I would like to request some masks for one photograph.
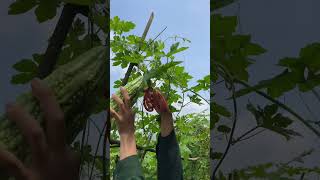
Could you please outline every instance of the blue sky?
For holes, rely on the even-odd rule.
[[[191,40],[191,44],[189,44],[189,49],[177,55],[177,59],[184,61],[183,65],[188,73],[194,77],[193,84],[195,80],[202,78],[204,76],[209,74],[210,68],[210,37],[209,33],[210,27],[210,19],[209,0],[176,0],[172,1],[168,0],[155,1],[147,0],[111,0],[111,17],[118,16],[122,19],[134,22],[136,24],[136,28],[132,32],[137,35],[141,36],[152,11],[156,14],[148,34],[147,38],[154,38],[161,30],[167,26],[166,31],[158,38],[163,39],[171,36],[178,35]],[[118,68],[111,67],[111,83],[123,76],[125,71]],[[110,92],[114,92],[113,88]]]

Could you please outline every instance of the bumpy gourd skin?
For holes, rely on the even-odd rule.
[[[139,76],[131,81],[126,85],[124,87],[127,91],[130,97],[130,100],[133,104],[130,105],[132,106],[137,100],[140,94],[143,90],[143,76]],[[117,111],[118,111],[118,107],[117,103],[113,100],[111,100],[110,105],[110,107]],[[121,97],[122,99],[122,95],[120,91],[117,91],[115,94],[119,97]]]
[[[45,83],[53,90],[58,101],[62,109],[65,114],[65,118],[67,130],[67,142],[71,144],[80,131],[84,128],[85,123],[88,118],[95,110],[99,100],[104,97],[103,95],[107,87],[108,78],[107,74],[109,66],[108,65],[108,52],[110,50],[103,46],[99,46],[91,49],[70,62],[55,69],[48,77],[44,79]],[[11,121],[10,122],[4,114],[0,119],[0,148],[5,148],[17,156],[21,160],[26,163],[30,161],[29,148],[19,131]],[[20,104],[37,120],[38,120],[43,127],[43,116],[40,110],[39,104],[30,92],[18,96],[16,103]],[[7,179],[2,171],[0,173],[0,179]]]
[[[138,77],[129,82],[128,84],[123,87],[127,90],[127,91],[130,97],[130,102],[133,104],[129,105],[132,107],[135,102],[137,102],[137,100],[143,91],[144,85],[144,77],[142,76],[138,76]],[[116,111],[120,110],[119,109],[117,103],[112,99],[110,102],[110,108],[114,109]],[[115,121],[112,121],[111,128],[111,130],[115,130],[116,128],[116,126]],[[122,92],[118,91],[115,93],[118,97],[123,98],[121,93]]]

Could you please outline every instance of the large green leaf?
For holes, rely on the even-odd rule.
[[[158,77],[166,73],[168,69],[178,65],[179,64],[183,62],[180,61],[172,61],[170,62],[165,64],[160,66],[161,67],[155,68],[151,70],[147,73],[144,76],[144,80],[146,84],[147,82],[150,78],[152,78]]]
[[[27,73],[22,73],[14,75],[11,80],[11,83],[14,84],[24,84],[28,82],[34,78],[36,74],[31,72],[25,72]]]
[[[9,7],[9,9],[8,14],[12,15],[21,14],[26,12],[30,10],[37,5],[37,1],[35,0],[16,0],[16,1],[12,3]]]
[[[37,72],[38,68],[37,64],[35,64],[35,62],[30,59],[22,59],[22,60],[13,65],[13,68],[18,71],[23,72]]]
[[[53,18],[56,16],[57,6],[58,8],[59,2],[56,0],[50,0],[44,1],[46,0],[41,0],[39,6],[35,9],[35,13],[38,21],[40,23],[44,22]]]
[[[287,117],[282,115],[281,113],[277,113],[278,110],[278,106],[276,104],[266,105],[263,109],[258,106],[257,108],[252,104],[250,102],[247,106],[247,108],[254,116],[257,123],[257,126],[265,128],[283,136],[288,140],[295,136],[301,136],[301,134],[291,129],[289,129],[289,127],[293,122],[294,121]]]
[[[116,32],[118,34],[122,34],[124,32],[128,32],[135,28],[135,24],[129,21],[126,21],[120,20],[121,19],[117,16],[116,16],[112,19],[110,19],[110,30]]]
[[[295,88],[297,84],[297,82],[300,77],[294,72],[289,72],[287,69],[280,74],[270,79],[261,81],[256,85],[246,88],[241,89],[237,91],[236,91],[235,95],[236,97],[240,97],[248,94],[257,90],[263,89],[267,89],[268,94],[272,96],[273,97],[278,97],[291,90]]]
[[[170,57],[175,54],[179,53],[188,49],[188,47],[180,47],[179,49],[179,45],[180,43],[179,42],[175,43],[171,45],[169,53],[165,56]]]
[[[213,34],[216,36],[226,35],[230,35],[234,32],[235,32],[237,25],[237,17],[235,16],[222,16],[219,14],[214,14],[216,15],[211,15],[212,28],[211,31],[215,33]]]

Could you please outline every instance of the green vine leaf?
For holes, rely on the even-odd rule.
[[[266,105],[263,109],[259,106],[256,108],[253,104],[249,103],[247,106],[248,111],[252,113],[254,115],[257,125],[257,126],[265,128],[283,136],[288,140],[295,136],[302,136],[301,134],[291,129],[289,129],[289,127],[292,123],[294,121],[287,117],[282,115],[281,113],[277,113],[279,107],[275,104],[270,105]]]
[[[37,72],[38,68],[37,64],[33,61],[30,59],[22,59],[22,60],[13,65],[13,68],[18,71],[21,72],[35,72],[33,73]]]
[[[117,16],[114,17],[114,18],[110,20],[110,30],[113,31],[118,34],[121,34],[125,32],[128,32],[135,28],[135,24],[129,21],[125,21],[119,20],[121,19]]]
[[[35,0],[17,0],[9,6],[9,9],[8,14],[11,15],[15,15],[24,13],[30,10],[37,5],[37,1]]]
[[[35,10],[35,12],[38,22],[41,23],[51,19],[55,17],[56,15],[57,7],[59,4],[60,3],[56,0],[51,0],[47,1],[41,0],[40,3]]]
[[[188,49],[188,47],[180,47],[179,49],[179,45],[180,43],[178,42],[173,44],[172,44],[170,48],[170,50],[166,56],[166,57],[170,57],[170,58],[175,54],[179,53]]]
[[[31,72],[24,72],[26,73],[21,73],[17,74],[12,77],[11,82],[13,84],[24,84],[30,81],[34,78],[36,74]]]

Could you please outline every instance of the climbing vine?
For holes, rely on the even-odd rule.
[[[194,79],[185,69],[180,63],[178,63],[166,70],[166,73],[154,74],[145,91],[137,101],[134,106],[136,113],[136,139],[138,147],[138,153],[142,163],[146,179],[156,179],[156,164],[155,149],[158,135],[160,131],[159,126],[159,117],[154,111],[150,113],[153,109],[154,103],[153,98],[157,98],[157,93],[161,92],[166,98],[168,102],[170,110],[173,112],[175,121],[175,128],[183,160],[184,176],[188,179],[208,179],[209,161],[209,115],[208,111],[193,113],[182,112],[186,107],[192,104],[197,106],[208,105],[209,101],[204,95],[209,93],[210,76],[208,75],[198,80],[194,86],[190,86],[190,81]],[[113,34],[113,39],[111,42],[111,49],[114,56],[111,58],[113,67],[128,69],[132,63],[135,64],[128,79],[129,84],[134,79],[140,76],[144,76],[149,72],[171,62],[179,62],[176,57],[177,54],[187,50],[191,41],[183,37],[175,36],[163,40],[159,38],[160,34],[165,33],[165,30],[159,30],[158,36],[144,39],[136,35],[129,33],[136,27],[133,22],[121,20],[117,15],[110,20],[111,30]],[[119,150],[119,144],[115,143],[111,145],[111,173],[114,169],[118,158]],[[119,136],[114,128],[111,132],[111,142],[118,142]],[[114,81],[113,88],[119,88],[123,83],[124,77]],[[195,173],[195,168],[200,170]]]
[[[315,88],[319,85],[318,65],[319,43],[308,44],[306,47],[302,48],[298,57],[285,57],[279,60],[278,65],[284,69],[281,73],[271,78],[265,80],[261,80],[255,85],[250,85],[249,80],[251,75],[248,70],[251,65],[255,63],[254,58],[265,53],[267,51],[258,44],[251,42],[251,35],[237,33],[237,29],[239,20],[237,16],[224,16],[215,12],[215,10],[226,6],[235,1],[221,1],[218,3],[211,2],[211,77],[212,81],[211,96],[211,121],[210,125],[213,135],[212,140],[215,142],[219,141],[219,135],[229,137],[224,140],[220,138],[220,141],[226,141],[226,146],[223,151],[211,147],[210,157],[213,163],[212,179],[302,179],[310,175],[319,174],[319,167],[305,167],[303,163],[302,159],[311,154],[314,150],[308,150],[292,160],[285,163],[270,163],[254,165],[246,168],[234,170],[231,172],[221,172],[220,167],[231,148],[235,148],[238,143],[252,138],[266,131],[274,132],[288,141],[304,134],[291,127],[294,122],[299,122],[317,136],[319,137],[319,127],[317,122],[308,120],[297,112],[287,104],[281,102],[278,98],[298,88],[299,93],[311,92],[317,98],[319,97]],[[246,109],[253,118],[252,127],[238,137],[234,137],[234,132],[237,131],[238,112],[237,102],[238,98],[254,93],[265,99],[266,105],[262,106],[258,104],[248,101]],[[215,98],[220,95],[215,89],[218,86],[223,86],[225,91],[229,93],[227,100],[232,102],[233,106],[229,107],[218,103]],[[228,119],[232,120],[231,126]],[[298,165],[292,165],[298,162]]]

